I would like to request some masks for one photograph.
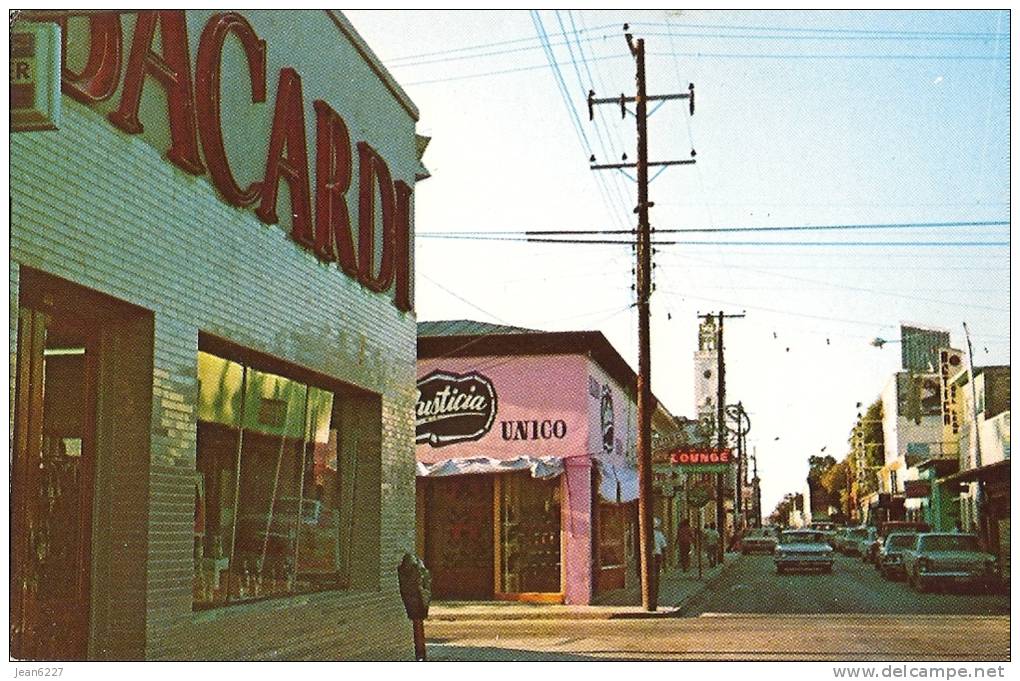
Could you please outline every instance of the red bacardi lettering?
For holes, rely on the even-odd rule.
[[[315,250],[319,257],[328,262],[336,261],[344,272],[355,279],[359,276],[358,259],[352,236],[350,218],[345,196],[352,180],[352,158],[350,136],[343,119],[323,100],[316,100],[313,104],[316,112],[317,127],[316,182],[316,213]]]
[[[86,104],[93,104],[107,100],[115,93],[120,78],[122,39],[120,19],[119,14],[100,14],[89,17],[88,22],[89,42],[88,55],[85,67],[78,74],[67,67],[67,43],[68,27],[66,18],[60,20],[62,42],[61,57],[62,64],[61,83],[62,91],[77,100]]]
[[[166,93],[171,136],[171,146],[167,153],[168,159],[190,174],[199,175],[205,171],[199,157],[194,112],[194,100],[191,81],[191,69],[185,15],[183,10],[169,11],[144,11],[138,13],[132,45],[124,80],[119,108],[109,114],[110,121],[125,132],[136,135],[144,129],[138,118],[142,89],[146,75],[151,75],[164,89]],[[152,52],[152,46],[157,22],[161,31],[162,55]]]
[[[393,177],[383,157],[364,140],[353,145],[346,122],[325,100],[313,101],[316,124],[314,221],[312,205],[301,76],[290,66],[280,70],[268,150],[261,178],[241,188],[229,163],[223,135],[220,90],[223,79],[222,60],[226,40],[237,39],[246,58],[253,105],[267,101],[267,46],[242,15],[232,12],[215,13],[204,26],[197,50],[193,89],[185,11],[139,11],[121,86],[121,22],[116,13],[88,17],[88,59],[80,73],[62,65],[62,87],[69,96],[92,105],[108,100],[121,88],[119,106],[107,116],[116,127],[131,135],[144,131],[139,112],[143,86],[150,75],[165,91],[170,135],[169,160],[187,172],[198,176],[208,170],[213,186],[229,205],[252,208],[263,223],[278,223],[277,204],[280,179],[287,183],[291,200],[291,238],[326,262],[335,262],[342,271],[372,291],[383,292],[393,287],[393,304],[402,311],[412,311],[411,234],[413,188]],[[355,244],[349,209],[355,145],[358,157],[358,238]],[[60,21],[66,44],[69,21]],[[159,53],[153,49],[159,30]],[[375,238],[378,223],[382,238]]]
[[[197,54],[196,79],[196,106],[202,148],[213,184],[228,203],[238,207],[251,207],[259,197],[259,184],[254,182],[242,190],[238,185],[229,165],[224,147],[222,128],[220,95],[221,83],[221,63],[224,44],[228,35],[232,33],[237,36],[246,56],[250,78],[253,104],[266,101],[266,42],[259,39],[246,19],[235,13],[220,13],[211,18],[202,33]]]

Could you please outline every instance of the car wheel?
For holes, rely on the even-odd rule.
[[[833,566],[834,565],[830,564],[823,568],[823,571],[827,573],[831,573],[833,570]]]
[[[924,593],[929,590],[929,586],[919,574],[915,572],[914,579],[914,586],[916,590],[920,593]]]
[[[784,574],[785,572],[785,566],[781,565],[776,565],[776,570],[777,574]]]
[[[881,567],[880,570],[881,575],[884,580],[888,581],[890,580],[890,576],[889,572],[885,567]]]

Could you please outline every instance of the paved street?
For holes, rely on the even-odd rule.
[[[815,614],[838,613],[995,615],[1009,614],[1009,596],[956,589],[919,594],[902,581],[885,581],[872,566],[862,563],[859,558],[837,554],[832,574],[812,572],[777,575],[771,556],[757,555],[743,557],[713,583],[712,588],[685,604],[681,614],[696,615],[707,612],[722,613],[766,613]]]
[[[856,559],[839,556],[832,574],[800,574],[776,575],[770,556],[749,556],[730,561],[725,572],[702,594],[689,600],[680,611],[684,616],[647,619],[568,620],[564,619],[429,621],[426,626],[430,660],[591,660],[595,659],[724,660],[998,660],[1009,658],[1009,604],[1007,596],[958,592],[915,594],[902,582],[885,582],[872,568]]]

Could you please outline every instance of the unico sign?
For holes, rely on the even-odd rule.
[[[185,11],[138,11],[130,41],[123,41],[121,15],[113,11],[88,17],[87,59],[79,71],[69,67],[65,55],[62,66],[62,92],[92,107],[109,100],[116,106],[107,116],[112,125],[130,135],[144,132],[140,113],[143,87],[158,88],[165,97],[169,131],[168,160],[192,176],[207,174],[223,199],[232,206],[251,209],[265,224],[278,224],[277,204],[280,181],[290,190],[290,238],[325,262],[333,263],[373,292],[384,292],[393,287],[393,303],[399,310],[411,311],[410,230],[412,188],[401,180],[394,181],[384,158],[364,140],[353,145],[346,122],[325,100],[314,99],[311,112],[306,111],[301,73],[288,66],[279,70],[265,163],[261,178],[241,187],[228,160],[221,111],[221,81],[248,77],[252,105],[267,102],[267,46],[243,15],[229,11],[211,15],[200,35],[193,71]],[[242,49],[248,73],[221,73],[228,38],[232,49]],[[315,115],[314,183],[312,187],[305,116]],[[352,226],[348,206],[348,191],[355,182],[358,211],[357,240]],[[69,20],[62,17],[59,21],[66,43]],[[381,224],[381,239],[377,239],[376,224]],[[377,199],[381,215],[375,218]]]

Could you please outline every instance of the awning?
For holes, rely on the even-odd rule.
[[[636,470],[624,464],[615,464],[596,458],[594,458],[599,475],[598,493],[603,500],[610,503],[626,503],[636,500],[639,495],[639,482]]]
[[[942,479],[939,481],[948,483],[961,482],[992,481],[1009,481],[1010,477],[1010,460],[1006,459],[992,464],[976,468],[968,469]]]
[[[449,459],[430,464],[420,462],[416,463],[416,476],[421,477],[442,477],[467,474],[491,474],[528,470],[533,478],[544,479],[555,478],[564,472],[563,459],[558,457],[537,457],[521,456],[511,459],[503,460],[484,457]]]

